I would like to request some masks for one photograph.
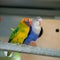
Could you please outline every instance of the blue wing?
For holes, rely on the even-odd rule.
[[[32,27],[30,27],[30,31],[28,37],[24,40],[24,44],[28,44],[32,41],[36,41],[39,36],[39,35],[36,34],[32,29]]]

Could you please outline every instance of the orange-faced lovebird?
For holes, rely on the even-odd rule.
[[[32,20],[29,18],[23,18],[20,22],[15,30],[11,33],[8,43],[12,43],[23,44],[24,40],[27,38],[30,31],[30,27],[32,23]],[[11,51],[8,51],[7,54],[8,57],[11,53]]]

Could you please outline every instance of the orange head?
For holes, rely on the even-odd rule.
[[[25,22],[27,24],[32,25],[32,19],[28,18],[23,18],[23,22]]]

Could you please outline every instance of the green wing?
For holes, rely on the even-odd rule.
[[[8,42],[11,42],[13,38],[14,38],[16,34],[19,30],[20,28],[17,27],[11,34],[11,35]]]
[[[23,41],[24,38],[25,40],[27,33],[28,35],[29,31],[28,26],[23,23],[20,23],[18,27],[12,32],[8,42],[10,43],[13,39],[14,42],[14,39],[15,35],[18,39],[17,35],[18,37],[18,31],[21,35],[20,34],[21,37],[19,37],[20,41]],[[25,33],[25,34],[24,35],[24,33]],[[23,38],[23,36],[24,36],[24,37]],[[22,40],[21,39],[22,37]],[[16,42],[16,41],[15,40],[15,42]]]

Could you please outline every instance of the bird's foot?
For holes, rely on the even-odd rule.
[[[32,41],[28,44],[32,46],[37,46],[36,42],[34,41]]]

